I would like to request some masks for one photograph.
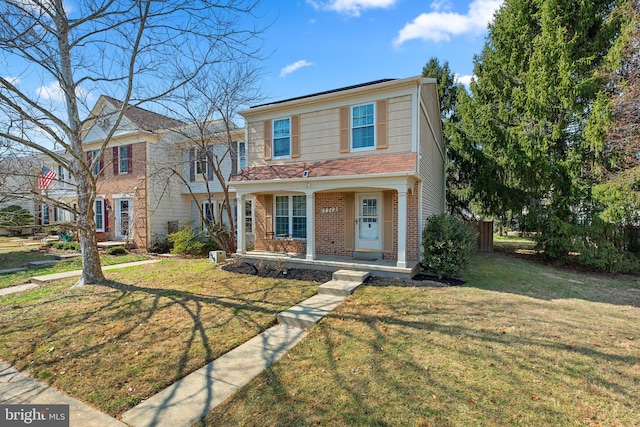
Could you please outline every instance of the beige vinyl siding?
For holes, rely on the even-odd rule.
[[[420,130],[420,159],[419,163],[420,173],[425,178],[421,186],[422,196],[422,227],[429,216],[443,212],[445,207],[444,192],[444,170],[445,164],[442,155],[433,134],[441,136],[441,130],[440,117],[438,114],[434,115],[430,113],[430,122],[427,118],[423,109],[420,108],[419,122]],[[435,85],[424,85],[422,91],[422,98],[427,109],[431,108],[426,104],[431,102],[433,108],[432,97],[437,103],[437,97],[427,93],[431,90],[435,90]],[[433,124],[434,129],[430,128]]]
[[[166,176],[167,172],[166,167],[180,168],[179,161],[176,161],[177,152],[174,143],[160,142],[156,144],[149,144],[149,204],[148,208],[150,211],[148,216],[150,245],[166,238],[168,221],[180,221],[180,226],[190,220],[190,205],[181,194],[181,186],[179,180],[174,178],[170,180],[168,187]]]
[[[300,157],[289,159],[280,159],[276,161],[265,161],[264,152],[264,118],[256,118],[247,123],[249,140],[247,155],[251,162],[250,166],[259,166],[271,163],[306,162],[347,157],[359,157],[370,154],[365,151],[340,153],[340,107],[307,112],[299,115],[300,147]],[[388,98],[387,105],[388,148],[384,149],[385,154],[399,153],[411,151],[412,112],[411,95]]]

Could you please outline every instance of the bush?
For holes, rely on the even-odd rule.
[[[185,227],[174,233],[168,234],[168,242],[174,245],[170,253],[177,254],[199,255],[207,252],[207,245],[194,232],[191,224],[187,224]]]
[[[48,241],[47,246],[60,250],[80,250],[80,244],[77,242],[73,242],[57,241],[55,242],[49,242]]]
[[[5,227],[17,226],[18,227],[33,225],[34,219],[31,213],[27,210],[17,205],[11,205],[4,208],[0,209],[0,226]]]
[[[109,247],[107,250],[107,254],[112,255],[121,255],[126,254],[127,251],[126,250],[124,246],[112,246],[114,247]]]
[[[446,214],[439,214],[429,218],[427,224],[422,233],[423,257],[423,265],[428,269],[436,274],[439,278],[455,276],[467,265],[469,258],[475,247],[477,237],[476,233],[453,217]]]

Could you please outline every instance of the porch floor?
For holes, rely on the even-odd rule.
[[[363,260],[346,257],[322,255],[317,255],[315,260],[307,260],[305,254],[295,254],[291,253],[287,254],[255,250],[248,251],[244,254],[234,254],[234,259],[243,262],[254,264],[260,262],[276,264],[282,264],[284,268],[303,268],[333,271],[343,269],[369,272],[372,276],[389,277],[410,278],[419,273],[419,263],[416,261],[407,261],[407,268],[396,267],[396,260]]]

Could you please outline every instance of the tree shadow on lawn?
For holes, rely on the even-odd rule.
[[[585,405],[597,407],[602,415],[631,413],[637,397],[628,374],[640,363],[639,355],[587,342],[588,335],[575,340],[571,338],[572,324],[554,326],[552,320],[532,317],[523,321],[529,331],[505,331],[498,325],[509,325],[526,315],[529,310],[540,311],[545,302],[527,301],[503,318],[475,322],[457,318],[459,314],[454,302],[429,309],[428,297],[416,297],[405,304],[378,300],[372,305],[387,305],[387,312],[379,315],[361,314],[371,300],[370,294],[360,300],[358,292],[323,320],[289,355],[267,370],[226,404],[216,408],[201,425],[232,425],[253,416],[254,426],[264,422],[273,425],[393,425],[395,416],[397,424],[456,425],[482,420],[488,425],[540,422],[571,423],[592,415],[581,412],[579,394],[586,394]],[[537,332],[537,326],[562,334],[556,337]],[[459,412],[468,418],[451,419],[451,415]],[[415,289],[421,294],[441,291]],[[599,404],[611,405],[605,410]]]
[[[3,341],[20,340],[2,352],[3,358],[19,369],[26,370],[62,390],[97,406],[113,415],[120,413],[223,354],[274,324],[277,313],[286,308],[277,296],[294,285],[286,281],[278,281],[250,292],[238,287],[234,293],[224,289],[217,295],[154,287],[147,287],[111,281],[104,286],[82,288],[73,291],[60,287],[61,292],[36,303],[14,304],[11,308],[15,321],[2,322]]]

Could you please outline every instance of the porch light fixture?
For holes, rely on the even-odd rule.
[[[303,178],[308,178],[309,174],[308,170],[304,170],[303,173]]]

